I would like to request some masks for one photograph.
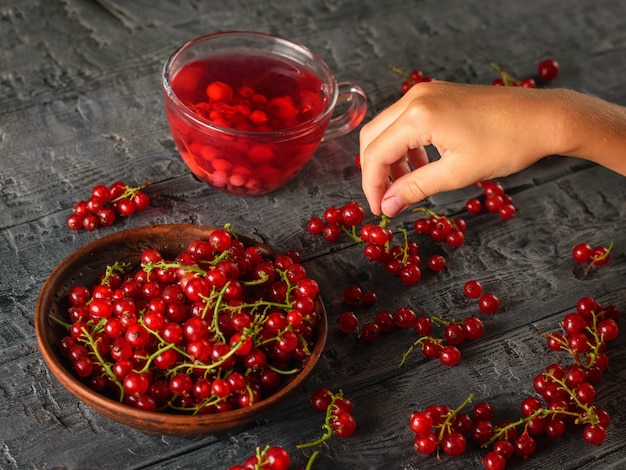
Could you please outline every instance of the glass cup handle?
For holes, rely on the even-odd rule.
[[[346,134],[352,131],[362,122],[367,110],[367,98],[363,89],[358,85],[348,82],[340,82],[338,85],[338,97],[335,109],[343,105],[348,106],[341,114],[332,117],[322,139],[324,141],[332,139]]]

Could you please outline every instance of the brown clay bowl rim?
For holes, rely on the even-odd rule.
[[[159,247],[166,253],[180,253],[193,240],[207,237],[215,227],[186,224],[165,224],[132,228],[106,235],[79,248],[63,260],[51,273],[43,285],[37,300],[35,315],[35,328],[37,340],[44,360],[54,375],[65,388],[77,398],[108,418],[150,434],[162,434],[182,436],[191,436],[214,433],[249,423],[277,406],[298,391],[312,372],[321,355],[327,339],[327,317],[321,297],[316,299],[316,311],[320,314],[315,345],[301,371],[292,378],[287,380],[280,389],[270,396],[248,407],[221,413],[190,415],[140,410],[118,402],[90,389],[68,370],[65,360],[59,354],[56,345],[58,338],[58,326],[48,318],[74,284],[95,281],[102,268],[114,261],[131,261],[135,267],[139,264],[139,251],[149,247]],[[275,258],[278,254],[275,250],[252,238],[237,234],[238,238],[247,246],[257,245],[267,257]],[[111,252],[106,248],[114,248],[120,252],[113,260],[110,256]]]

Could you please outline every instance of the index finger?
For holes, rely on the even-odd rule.
[[[410,150],[430,144],[430,136],[421,134],[419,129],[420,113],[416,107],[408,105],[413,101],[412,97],[406,95],[401,99],[361,129],[361,146],[360,151],[362,178],[362,189],[372,212],[378,216],[381,212],[380,203],[388,185],[392,166],[405,157]]]

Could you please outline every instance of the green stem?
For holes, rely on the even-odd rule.
[[[402,359],[398,367],[402,367],[406,361],[408,357],[417,346],[422,344],[424,341],[428,340],[432,341],[437,344],[441,344],[443,340],[430,336],[422,336],[416,340],[409,348],[404,354]]]
[[[114,265],[108,265],[106,268],[105,273],[101,281],[100,285],[109,285],[109,280],[115,273],[125,274],[130,267],[131,267],[131,263],[127,263],[115,261]]]
[[[123,199],[131,199],[140,191],[152,184],[151,182],[148,182],[144,184],[136,187],[131,187],[127,185],[124,192],[119,196],[112,200],[112,202],[117,202]]]
[[[353,240],[357,243],[363,243],[363,241],[361,237],[356,233],[356,226],[351,226],[351,230],[349,230],[344,226],[342,224],[341,229],[343,233],[344,233]]]
[[[389,66],[389,70],[403,78],[409,81],[411,81],[410,79],[410,75],[408,74],[402,69],[398,67],[393,66]]]
[[[90,352],[96,357],[97,362],[102,368],[108,377],[116,384],[120,391],[120,402],[123,402],[124,394],[124,389],[122,384],[116,376],[111,367],[110,363],[104,360],[104,359],[98,350],[97,343],[98,340],[94,340],[92,334],[85,328],[82,329],[85,339],[85,343],[92,347]]]
[[[451,425],[452,420],[456,417],[459,412],[472,402],[473,398],[473,394],[470,394],[463,403],[453,410],[448,412],[445,420],[440,426],[440,430],[438,438],[438,442],[441,442],[445,434],[450,431]]]
[[[333,431],[332,427],[330,423],[336,417],[333,412],[335,407],[334,405],[337,399],[343,398],[343,393],[341,390],[336,394],[334,394],[329,405],[326,410],[325,420],[322,426],[324,433],[321,437],[315,440],[308,443],[300,444],[296,446],[299,449],[301,449],[318,446],[320,445],[332,437]]]
[[[320,452],[317,450],[315,450],[311,455],[309,458],[309,459],[305,468],[305,470],[311,470],[313,465],[313,463],[316,458],[319,454]]]

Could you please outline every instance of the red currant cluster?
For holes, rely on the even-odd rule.
[[[384,216],[378,224],[364,222],[365,212],[361,204],[351,201],[339,207],[331,206],[324,210],[323,217],[311,217],[307,223],[307,231],[314,235],[321,235],[329,243],[337,243],[343,234],[364,245],[363,253],[367,259],[384,265],[387,272],[394,277],[399,277],[404,285],[411,286],[420,282],[422,275],[422,262],[418,243],[408,238],[408,232],[402,227],[397,230],[403,235],[401,244],[393,244],[395,234],[387,225],[390,219]],[[434,241],[443,243],[452,248],[462,247],[468,225],[462,217],[451,218],[424,207],[418,207],[412,211],[425,213],[425,217],[418,218],[412,225],[416,233],[429,236]],[[486,180],[476,183],[483,188],[484,202],[477,198],[472,198],[467,201],[466,208],[470,214],[478,214],[485,209],[490,212],[495,212],[506,221],[516,215],[516,209],[511,198],[499,182]],[[441,253],[429,256],[427,265],[433,272],[443,271],[447,265],[447,260]]]
[[[601,246],[593,247],[587,243],[583,242],[574,246],[572,250],[572,257],[574,261],[581,264],[586,263],[587,265],[583,274],[588,274],[593,267],[597,267],[605,265],[610,259],[610,253],[613,246],[612,242],[609,247]]]
[[[413,442],[414,447],[419,453],[428,455],[437,452],[438,458],[440,451],[449,456],[459,456],[465,451],[467,443],[465,435],[471,432],[473,421],[469,415],[461,412],[464,407],[471,402],[472,395],[464,403],[454,410],[446,405],[430,405],[423,410],[419,410],[411,414],[409,420],[409,427],[415,434]]]
[[[267,446],[263,449],[257,448],[255,454],[247,458],[242,465],[234,465],[229,467],[228,470],[288,470],[291,462],[291,458],[290,455],[286,449],[280,446]]]
[[[420,207],[413,210],[424,212],[427,217],[417,219],[414,224],[414,229],[416,233],[429,236],[434,242],[442,242],[453,248],[457,248],[463,245],[467,229],[467,225],[464,219],[457,217],[451,219],[444,215],[436,213],[424,207]]]
[[[307,226],[308,232],[314,235],[322,235],[327,242],[334,243],[340,239],[342,232],[346,233],[354,238],[358,240],[356,233],[356,227],[363,222],[365,214],[363,207],[355,201],[351,201],[340,207],[331,206],[324,210],[323,218],[317,217],[313,217],[308,221]]]
[[[553,81],[558,75],[560,70],[560,66],[558,62],[549,58],[543,60],[538,64],[536,77],[527,77],[523,79],[517,79],[509,73],[501,66],[495,63],[490,64],[499,72],[499,77],[492,81],[492,85],[497,86],[517,86],[531,88],[538,87],[538,79],[542,85]]]
[[[334,395],[328,388],[321,388],[315,391],[311,399],[311,403],[316,410],[327,413],[322,428],[326,431],[320,439],[306,444],[302,444],[297,447],[301,449],[319,445],[327,440],[334,434],[340,437],[345,438],[349,437],[356,431],[356,422],[353,415],[353,405],[351,400],[343,396],[342,391]]]
[[[122,181],[118,181],[109,186],[99,184],[93,187],[89,199],[77,202],[72,209],[72,213],[67,219],[67,226],[72,230],[94,230],[100,226],[111,226],[119,216],[129,216],[139,210],[145,210],[149,205],[149,198],[143,190],[151,183],[132,188]]]
[[[336,394],[325,388],[320,388],[314,392],[311,402],[314,408],[325,413],[325,419],[322,427],[324,434],[316,440],[295,446],[299,449],[318,447],[325,443],[334,435],[344,438],[351,436],[356,429],[356,422],[353,416],[353,406],[351,401],[343,396],[341,391]],[[287,450],[280,446],[268,447],[262,450],[258,448],[255,454],[247,458],[243,464],[231,466],[228,470],[287,470],[291,462],[291,458]],[[315,450],[308,459],[306,470],[312,468],[313,463],[319,454],[319,450]]]
[[[447,321],[439,317],[418,316],[410,307],[401,307],[392,313],[385,310],[377,312],[373,320],[367,321],[359,327],[360,320],[354,310],[346,310],[340,313],[337,319],[337,326],[342,333],[349,334],[359,330],[359,337],[368,342],[374,342],[378,340],[381,334],[390,332],[395,328],[407,329],[414,328],[420,337],[405,355],[403,362],[411,351],[419,345],[424,355],[431,358],[441,357],[446,346],[455,346],[467,339],[475,340],[481,337],[484,331],[483,322],[475,316],[469,317],[461,322],[453,321]],[[478,299],[478,307],[481,312],[487,314],[494,314],[500,309],[500,299],[494,293],[483,293],[483,288],[478,280],[470,280],[464,286],[464,294],[470,299]],[[363,298],[376,298],[376,294],[372,292],[364,293],[360,287],[351,284],[344,291],[344,301],[348,306],[373,305],[374,302],[359,300]],[[455,348],[446,348],[442,362],[453,366],[446,356],[457,358]],[[442,339],[431,336],[434,326],[443,328]]]
[[[436,316],[430,317],[420,316],[416,318],[413,326],[419,337],[412,345],[404,355],[401,365],[405,362],[410,353],[419,346],[424,357],[432,359],[437,358],[443,365],[450,366],[455,366],[461,361],[461,353],[457,346],[467,340],[475,340],[481,338],[484,332],[484,325],[481,319],[473,315],[461,321],[448,321]],[[438,327],[443,329],[441,337],[433,336],[434,327]]]
[[[511,196],[507,194],[502,185],[498,182],[488,180],[477,183],[483,190],[483,199],[475,198],[471,198],[466,202],[465,209],[471,214],[478,214],[485,210],[492,213],[497,213],[502,219],[507,220],[513,217],[516,213],[516,208],[513,203]]]
[[[363,289],[357,285],[352,284],[345,288],[343,294],[343,299],[345,303],[351,306],[359,306],[359,305],[367,307],[374,305],[377,301],[378,298],[376,293],[372,291],[363,291]]]
[[[420,282],[422,274],[421,267],[422,262],[419,253],[419,247],[417,243],[408,239],[408,234],[406,230],[402,228],[398,229],[403,235],[402,243],[398,245],[392,245],[394,234],[386,225],[387,219],[384,218],[380,225],[368,224],[362,225],[360,233],[362,242],[365,244],[363,253],[366,259],[384,265],[386,272],[394,277],[398,277],[404,285],[411,286]]]
[[[386,226],[389,219],[384,216],[379,224],[366,223],[362,225],[364,218],[364,209],[359,203],[352,201],[339,208],[332,206],[324,210],[324,218],[316,217],[309,219],[307,226],[308,232],[314,235],[321,235],[330,243],[337,243],[343,233],[358,243],[364,244],[364,255],[367,259],[384,265],[388,273],[395,277],[399,277],[403,283],[408,286],[416,284],[421,280],[421,260],[419,256],[419,247],[417,243],[408,239],[408,232],[402,228],[398,229],[404,234],[402,244],[393,246],[394,232]],[[445,258],[441,266],[441,258],[437,257],[429,265],[435,270],[442,270],[445,266]]]
[[[140,409],[197,413],[223,412],[251,405],[274,393],[288,375],[296,373],[308,356],[315,340],[319,317],[314,304],[319,292],[318,282],[309,278],[296,253],[278,256],[275,260],[266,257],[256,245],[247,246],[228,229],[214,229],[206,240],[195,240],[173,260],[166,260],[160,251],[150,248],[141,253],[141,267],[134,272],[127,264],[117,263],[107,268],[99,283],[93,286],[79,285],[73,287],[67,296],[69,323],[54,319],[68,329],[68,334],[60,342],[60,351],[71,363],[76,374],[96,390]]]
[[[433,80],[433,78],[429,76],[424,74],[422,70],[418,69],[412,69],[408,74],[400,68],[391,66],[390,69],[393,72],[397,74],[405,80],[401,84],[401,92],[404,94],[414,85],[418,83],[425,82],[429,82]]]
[[[491,63],[491,66],[497,70],[500,75],[492,81],[492,85],[497,86],[516,86],[532,88],[549,83],[556,79],[560,71],[560,65],[555,59],[548,58],[543,60],[538,64],[536,76],[522,79],[518,79],[509,73],[501,66],[495,63]],[[418,83],[425,82],[431,82],[433,78],[424,74],[420,69],[413,69],[408,73],[399,67],[389,66],[390,70],[400,76],[403,80],[400,88],[403,95],[413,86]]]
[[[608,357],[606,353],[606,343],[615,340],[618,334],[618,322],[619,314],[617,308],[612,305],[603,307],[591,297],[582,297],[577,304],[576,311],[567,314],[561,322],[562,333],[552,333],[547,335],[548,346],[551,350],[560,351],[565,351],[572,355],[577,365],[583,367],[589,377],[595,376],[598,380],[591,380],[597,382],[602,376],[603,371],[608,367]]]
[[[424,356],[428,358],[438,358],[444,364],[450,366],[456,365],[460,360],[461,354],[457,346],[467,339],[472,340],[480,338],[484,332],[484,324],[479,318],[472,316],[460,321],[447,321],[439,317],[418,316],[415,311],[408,307],[401,307],[392,313],[385,310],[377,312],[374,319],[363,323],[359,328],[359,317],[351,310],[341,312],[337,320],[338,329],[342,332],[348,334],[359,330],[359,337],[365,341],[372,343],[378,340],[381,334],[390,332],[396,328],[405,329],[414,329],[420,337],[413,344],[405,354],[402,360],[401,366],[413,349],[419,345]],[[442,331],[442,338],[433,336],[433,327],[440,327]]]
[[[493,425],[494,410],[489,403],[483,402],[474,405],[470,414],[462,411],[472,400],[472,395],[456,409],[443,405],[431,405],[410,415],[409,426],[415,433],[414,446],[419,453],[429,454],[442,452],[449,456],[458,456],[464,452],[468,439],[489,450],[484,457],[483,464],[487,470],[503,470],[512,456],[527,458],[536,452],[537,437],[544,434],[550,438],[559,438],[566,432],[569,424],[583,425],[583,440],[592,445],[599,445],[606,439],[606,429],[610,422],[610,417],[607,411],[595,404],[596,394],[595,384],[599,382],[608,365],[606,343],[616,338],[618,333],[617,319],[620,314],[613,305],[604,307],[588,296],[579,300],[576,313],[567,314],[561,324],[565,334],[557,333],[547,335],[550,349],[568,351],[576,362],[566,367],[556,363],[550,365],[540,374],[535,377],[533,384],[538,396],[525,397],[520,406],[522,417],[515,421],[505,421]]]
[[[463,290],[466,297],[470,299],[478,299],[478,307],[481,312],[487,314],[495,314],[500,308],[501,304],[499,298],[496,294],[489,292],[483,292],[483,286],[478,280],[470,280],[465,283]]]

